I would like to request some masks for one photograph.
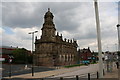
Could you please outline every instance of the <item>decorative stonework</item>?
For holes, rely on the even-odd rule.
[[[77,52],[77,48],[78,46],[76,41],[74,40],[70,40],[68,41],[67,39],[63,40],[62,35],[62,33],[60,37],[58,32],[57,35],[55,35],[56,31],[56,29],[53,21],[53,17],[54,17],[52,13],[51,14],[50,9],[48,9],[48,13],[47,11],[44,17],[44,22],[43,26],[41,30],[42,30],[42,34],[40,39],[37,39],[36,37],[35,46],[35,55],[34,60],[35,65],[42,66],[60,66],[65,65],[76,64],[77,62],[76,58],[78,53]]]

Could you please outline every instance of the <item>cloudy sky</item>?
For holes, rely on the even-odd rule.
[[[90,47],[91,49],[92,50],[97,51],[97,41],[96,36],[97,38],[96,27],[95,18],[94,3],[92,2],[30,2],[26,1],[28,2],[2,2],[1,8],[2,10],[2,27],[0,27],[0,35],[2,35],[2,37],[0,37],[2,40],[2,45],[9,46],[19,47],[23,47],[28,49],[31,50],[31,35],[27,34],[32,31],[38,30],[39,32],[34,35],[38,37],[39,39],[41,35],[41,29],[43,24],[44,18],[43,20],[44,15],[47,11],[47,10],[49,7],[54,16],[54,20],[55,26],[57,30],[60,34],[62,33],[64,38],[71,39],[76,39],[80,49]],[[99,4],[99,8],[100,22],[101,28],[102,46],[102,50],[104,51],[108,50],[111,51],[115,51],[117,48],[117,42],[118,44],[117,37],[117,31],[116,24],[118,24],[118,2],[100,2]]]

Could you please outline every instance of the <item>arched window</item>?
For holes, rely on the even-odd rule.
[[[65,63],[66,58],[65,60],[65,55],[63,55],[63,60]]]
[[[72,61],[74,61],[74,55],[72,55]]]
[[[67,53],[66,57],[66,61],[69,61],[69,55]]]
[[[62,59],[62,55],[59,55],[59,60],[61,63]]]

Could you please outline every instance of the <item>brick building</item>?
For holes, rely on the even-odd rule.
[[[14,55],[12,54],[16,54],[13,52],[18,49],[22,49],[20,50],[24,49],[27,51],[26,55],[29,56],[31,55],[31,51],[25,49],[26,48],[21,48],[9,46],[0,46],[0,58],[4,58],[5,59],[5,63],[7,63],[10,58],[13,58],[14,60]],[[21,54],[22,54],[22,53],[21,52]]]
[[[52,13],[51,14],[50,9],[47,9],[49,10],[45,13],[44,18],[44,22],[43,26],[41,30],[42,30],[42,34],[40,39],[36,39],[38,38],[36,36],[35,47],[35,52],[34,61],[35,65],[42,66],[58,66],[67,65],[76,64],[77,62],[76,58],[78,53],[77,50],[78,45],[77,44],[76,40],[73,39],[71,40],[65,38],[63,41],[63,37],[61,33],[61,35],[59,35],[58,31],[56,35],[56,30],[55,25],[53,21],[53,17],[54,17]]]
[[[7,46],[0,46],[0,54],[3,59],[4,57],[6,61],[7,60],[11,57],[9,56],[12,56],[13,53],[12,52],[17,49],[17,47]]]
[[[90,63],[93,57],[93,55],[89,47],[87,48],[80,49],[79,48],[78,53],[80,57],[80,61],[90,61]]]

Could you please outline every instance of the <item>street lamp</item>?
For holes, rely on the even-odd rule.
[[[118,64],[120,64],[120,24],[117,24],[118,36]],[[118,76],[120,76],[120,71],[119,71],[118,75],[119,74]],[[119,3],[120,5],[120,2]],[[119,78],[120,80],[120,77]]]
[[[120,51],[120,27],[119,29],[120,25],[120,24],[117,24],[118,36],[118,51]]]
[[[12,56],[9,56],[9,66],[10,64],[9,69],[9,77],[11,77],[11,66],[12,60]]]
[[[115,50],[117,53],[117,43],[115,43]]]
[[[37,33],[39,31],[33,31],[35,32],[31,32],[27,34],[32,34],[32,76],[34,76],[34,62],[33,55],[34,57],[33,53],[34,41],[34,33]]]
[[[99,70],[100,78],[104,77],[103,76],[103,66],[102,55],[102,51],[101,42],[101,38],[100,25],[99,17],[98,6],[97,0],[94,0],[95,12],[96,17],[96,21],[97,35],[98,46],[99,60]]]

